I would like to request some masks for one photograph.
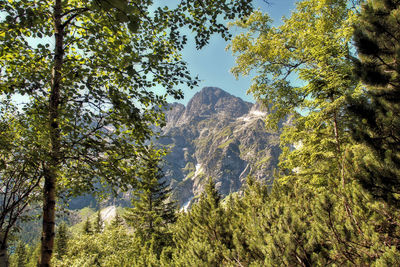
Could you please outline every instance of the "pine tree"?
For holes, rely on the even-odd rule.
[[[94,227],[94,232],[97,233],[101,233],[103,229],[103,225],[104,223],[101,215],[101,211],[100,210],[97,212],[96,219]]]
[[[137,186],[133,194],[132,203],[132,207],[123,216],[128,225],[132,226],[136,234],[144,241],[142,242],[153,240],[153,246],[157,247],[156,249],[158,256],[161,252],[161,248],[171,240],[170,235],[167,228],[168,224],[175,222],[176,218],[175,213],[176,208],[175,203],[169,200],[170,190],[159,165],[162,151],[158,151],[159,153],[151,155],[144,159],[142,166],[138,171]]]
[[[111,222],[109,226],[111,226],[108,228],[117,228],[123,225],[123,220],[119,214],[117,212],[115,216],[115,217]]]
[[[55,239],[55,251],[57,259],[61,259],[66,253],[67,251],[68,233],[67,226],[65,222],[62,222],[58,227]],[[90,227],[85,224],[85,228],[86,226],[88,230],[90,228]],[[86,232],[87,230],[83,230]]]
[[[14,257],[13,257],[15,264],[14,266],[19,267],[25,267],[27,262],[27,253],[25,244],[21,241],[20,240],[17,244]]]
[[[252,264],[258,265],[262,265],[265,257],[263,253],[265,246],[264,244],[259,242],[259,240],[255,241],[261,235],[257,226],[262,220],[261,213],[262,208],[268,205],[269,201],[268,192],[268,187],[260,181],[256,181],[254,177],[248,177],[244,186],[243,194],[241,197],[235,196],[230,196],[226,204],[226,215],[229,220],[229,227],[233,237],[234,249],[229,250],[228,258],[239,266],[248,266]],[[262,232],[266,232],[264,228]]]
[[[40,257],[40,242],[37,242],[37,243],[30,246],[29,249],[28,254],[27,252],[28,258],[27,267],[37,267],[38,261]]]
[[[83,224],[82,231],[85,234],[91,234],[93,233],[92,229],[92,225],[89,219],[89,217],[87,217],[85,223]]]
[[[394,0],[369,0],[363,6],[360,21],[355,28],[355,42],[360,59],[357,65],[357,72],[366,86],[367,91],[363,97],[351,100],[350,111],[355,114],[353,131],[355,140],[369,148],[355,175],[364,187],[376,197],[392,204],[400,205],[399,195],[400,191],[400,30],[399,26],[400,8],[399,2]]]
[[[174,237],[177,248],[174,255],[174,265],[181,266],[222,266],[229,261],[226,256],[229,250],[233,248],[232,235],[229,229],[229,224],[224,209],[221,205],[221,196],[215,187],[215,184],[211,178],[206,185],[204,193],[200,197],[199,202],[195,204],[190,212],[186,214],[182,214],[175,226]]]

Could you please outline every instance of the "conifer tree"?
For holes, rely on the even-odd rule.
[[[37,265],[40,255],[40,244],[38,241],[37,243],[30,246],[29,249],[28,254],[27,252],[28,258],[27,267],[37,267]]]
[[[110,226],[110,228],[117,228],[123,225],[123,220],[119,214],[117,213],[116,212],[115,218],[111,221]]]
[[[14,257],[13,256],[15,264],[13,265],[16,267],[25,267],[27,262],[27,252],[25,244],[21,241],[20,240],[17,244]]]
[[[194,205],[188,214],[182,214],[175,227],[174,238],[177,248],[176,252],[173,257],[174,263],[178,266],[220,266],[230,261],[226,256],[228,250],[233,248],[232,240],[232,236],[228,226],[228,219],[225,215],[223,207],[221,205],[221,196],[215,187],[215,184],[211,178],[206,185],[204,193],[200,197],[199,202]]]
[[[101,215],[101,211],[99,210],[96,215],[96,219],[95,223],[94,228],[95,233],[101,233],[103,229],[103,225],[104,223]]]
[[[255,264],[262,265],[265,257],[263,253],[264,245],[254,239],[259,236],[257,224],[262,221],[261,212],[262,208],[269,205],[268,188],[266,185],[252,177],[248,177],[244,186],[243,197],[234,196],[229,198],[226,204],[226,215],[229,220],[229,226],[233,239],[234,249],[230,250],[227,256],[230,260],[232,262],[240,266],[248,266],[251,264]],[[264,228],[262,232],[266,232]]]
[[[65,255],[67,251],[68,233],[67,226],[65,222],[62,222],[58,227],[56,234],[55,241],[55,250],[56,256],[59,260],[60,259]],[[85,228],[86,226],[88,230],[91,227],[87,225],[86,224],[88,221],[85,224]],[[87,232],[87,230],[83,230],[86,232]]]
[[[353,131],[356,141],[367,146],[370,153],[366,153],[362,163],[358,165],[357,173],[355,175],[364,187],[375,196],[393,204],[399,205],[400,181],[400,50],[400,30],[399,26],[400,10],[399,2],[395,0],[368,0],[363,6],[359,23],[355,26],[355,42],[360,59],[357,65],[357,72],[366,86],[366,94],[360,98],[351,100],[350,111],[355,114]]]
[[[169,186],[165,178],[159,165],[163,153],[160,149],[157,153],[147,156],[143,161],[142,167],[138,170],[137,187],[133,193],[132,206],[123,216],[128,225],[132,226],[137,235],[145,242],[153,239],[156,247],[159,247],[158,254],[161,252],[161,247],[166,243],[168,243],[169,235],[167,229],[168,224],[172,223],[176,220],[175,213],[176,208],[175,203],[169,200],[170,192]]]
[[[91,234],[93,233],[92,228],[92,223],[90,222],[89,217],[87,217],[85,223],[83,224],[82,231],[85,234]]]

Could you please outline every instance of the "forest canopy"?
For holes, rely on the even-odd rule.
[[[1,2],[2,17],[0,24],[0,197],[0,266],[36,266],[39,259],[40,266],[383,266],[400,265],[399,187],[400,183],[400,87],[399,83],[400,29],[400,2],[393,0],[369,0],[358,2],[342,0],[304,0],[296,2],[296,9],[276,27],[268,14],[252,8],[251,1],[181,1],[175,6],[158,7],[151,1],[96,0],[92,1],[36,1],[23,0]],[[240,28],[240,33],[232,39],[229,48],[237,61],[231,72],[237,77],[257,73],[248,91],[271,112],[264,118],[268,128],[280,131],[281,153],[273,184],[248,176],[240,191],[222,197],[212,177],[205,179],[204,191],[188,211],[179,211],[172,199],[162,168],[165,151],[149,141],[165,123],[164,111],[167,96],[184,97],[178,85],[185,84],[194,88],[197,83],[180,55],[188,40],[185,31],[191,28],[197,48],[207,45],[213,33],[229,39],[230,35],[225,20],[237,20],[229,25]],[[132,192],[131,207],[117,209],[114,219],[106,224],[100,211],[89,210],[80,224],[70,225],[56,221],[57,199],[89,192],[128,190]],[[43,223],[41,242],[34,244],[13,241],[15,227],[31,207],[31,203],[41,206]],[[159,85],[166,89],[163,96],[153,90]],[[24,103],[15,103],[16,96],[24,96]]]

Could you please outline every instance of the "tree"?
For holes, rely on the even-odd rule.
[[[0,27],[0,42],[3,49],[0,53],[0,91],[3,96],[26,95],[27,101],[22,108],[31,112],[26,113],[42,126],[38,131],[46,140],[41,150],[45,152],[43,167],[44,182],[43,195],[43,228],[40,266],[49,266],[54,244],[55,207],[57,194],[90,192],[105,188],[97,185],[107,185],[110,190],[120,187],[125,189],[133,182],[135,164],[144,152],[145,142],[152,134],[151,124],[162,124],[162,109],[166,95],[182,98],[182,92],[176,87],[180,84],[195,85],[196,81],[191,79],[186,64],[182,61],[179,53],[187,42],[187,37],[180,32],[185,25],[195,33],[195,39],[198,49],[207,44],[211,34],[218,33],[225,38],[229,37],[225,26],[219,22],[221,18],[232,19],[249,14],[251,7],[250,0],[205,2],[190,0],[180,1],[175,8],[153,6],[153,1],[95,0],[89,1],[57,0],[36,1],[23,0],[19,1],[1,1],[0,8],[3,12]],[[152,90],[157,85],[164,87],[166,94],[158,94]]]
[[[264,261],[267,256],[263,253],[265,246],[264,242],[260,242],[260,237],[267,233],[267,229],[266,227],[261,230],[259,227],[264,220],[261,214],[261,210],[271,208],[275,204],[270,201],[275,199],[269,197],[269,187],[264,182],[256,180],[254,177],[250,176],[246,178],[246,182],[243,187],[243,194],[240,196],[229,196],[225,209],[226,211],[226,217],[229,218],[229,228],[232,233],[232,241],[234,245],[234,249],[230,249],[228,254],[225,256],[235,265],[242,266],[263,265]]]
[[[358,80],[353,76],[351,44],[353,31],[352,25],[356,18],[355,9],[350,9],[346,0],[324,1],[306,0],[298,2],[296,10],[292,12],[290,18],[284,18],[282,26],[272,27],[269,16],[256,11],[244,21],[239,21],[234,24],[247,31],[233,38],[230,48],[236,57],[237,65],[231,70],[235,76],[246,75],[253,71],[257,73],[249,90],[271,110],[267,118],[267,127],[276,128],[282,120],[290,118],[290,123],[285,125],[281,138],[282,151],[280,166],[282,174],[286,180],[302,178],[302,182],[312,185],[323,186],[330,180],[343,184],[343,155],[349,142],[348,125],[350,120],[345,112],[346,96],[357,92]]]
[[[352,183],[346,174],[346,154],[353,146],[349,130],[353,120],[347,110],[346,96],[361,94],[359,79],[354,74],[352,46],[353,25],[357,20],[357,7],[353,7],[345,0],[324,1],[306,0],[299,2],[289,18],[284,18],[282,26],[272,27],[269,16],[256,11],[244,22],[234,23],[248,31],[232,39],[231,49],[237,56],[237,66],[232,69],[234,75],[247,74],[255,69],[257,74],[249,91],[262,100],[272,113],[267,117],[267,126],[276,128],[284,118],[290,123],[284,124],[281,136],[282,153],[280,159],[276,188],[284,188],[295,200],[283,196],[274,207],[268,206],[262,213],[273,221],[272,226],[265,222],[267,230],[264,241],[269,243],[267,256],[270,260],[269,265],[286,264],[294,262],[301,265],[318,264],[324,265],[331,261],[326,255],[332,240],[326,241],[318,233],[329,228],[328,222],[316,223],[313,213],[325,191],[336,195],[335,210],[343,204],[345,222],[351,224],[357,222],[351,204],[353,196],[346,193],[348,183]],[[332,189],[338,187],[342,188],[337,191]],[[270,235],[276,232],[275,236]]]
[[[182,266],[218,266],[225,265],[228,261],[226,255],[230,249],[233,249],[232,234],[229,230],[228,218],[225,215],[224,209],[221,204],[221,196],[217,190],[211,177],[206,185],[204,192],[200,197],[198,203],[194,204],[192,208],[187,214],[182,213],[174,227],[174,240],[176,247],[175,253],[173,255],[173,265]]]
[[[355,127],[371,132],[368,128],[359,124],[360,117],[353,117],[348,111],[346,98],[355,98],[363,93],[357,76],[353,75],[354,69],[351,45],[354,30],[352,25],[357,22],[357,8],[349,8],[348,1],[318,1],[308,0],[299,2],[296,9],[281,27],[271,27],[268,16],[255,12],[246,21],[235,23],[249,31],[234,38],[231,48],[237,55],[237,66],[233,69],[234,75],[246,74],[255,69],[257,74],[250,91],[260,98],[272,109],[272,114],[266,119],[269,125],[276,126],[280,119],[291,116],[290,124],[284,128],[281,140],[284,146],[280,166],[280,177],[276,181],[268,204],[262,209],[259,224],[254,227],[259,235],[250,234],[252,245],[259,244],[267,265],[289,265],[295,263],[303,266],[336,264],[367,265],[372,263],[395,264],[398,257],[398,223],[393,221],[397,212],[374,200],[352,179],[356,173],[369,173],[356,163],[364,151],[354,144],[348,129]],[[379,14],[371,15],[374,26],[379,25],[376,21]],[[368,121],[373,110],[363,116]],[[373,159],[369,153],[362,155],[367,158]],[[371,78],[373,73],[364,75]],[[397,134],[397,128],[391,128]],[[394,21],[396,16],[392,13]]]
[[[27,219],[27,212],[30,206],[33,202],[38,200],[41,178],[43,177],[41,157],[41,153],[37,145],[39,141],[35,138],[34,129],[34,125],[28,126],[30,122],[20,114],[17,109],[5,100],[0,111],[0,266],[7,266],[7,250],[9,237],[18,230],[17,225],[23,219]]]
[[[89,217],[87,217],[85,222],[84,223],[82,227],[82,233],[89,235],[93,234],[92,228],[92,224],[89,219]]]
[[[106,227],[103,232],[89,235],[83,235],[78,233],[72,234],[69,240],[65,255],[60,259],[56,257],[52,258],[52,263],[56,266],[64,267],[71,266],[142,266],[135,264],[136,257],[140,256],[136,251],[140,246],[136,245],[132,235],[127,232],[125,227],[118,226],[120,227]]]
[[[18,267],[25,267],[27,262],[27,252],[25,244],[21,241],[20,240],[17,244],[15,251],[14,259],[15,261],[15,266]]]
[[[121,227],[123,224],[123,220],[117,212],[115,216],[115,217],[111,222],[109,226],[110,228],[114,228]]]
[[[103,229],[103,226],[104,222],[101,215],[101,211],[99,210],[96,215],[96,218],[94,228],[94,232],[97,233],[101,233]]]
[[[153,239],[156,254],[160,255],[163,246],[171,242],[171,238],[168,230],[168,226],[176,221],[176,204],[169,199],[170,195],[169,185],[167,182],[159,165],[163,154],[160,150],[159,153],[151,155],[144,159],[142,166],[138,171],[137,186],[133,194],[132,203],[133,208],[129,208],[123,216],[128,225],[132,226],[137,236],[141,239],[143,243]]]
[[[67,226],[68,225],[64,222],[62,222],[58,227],[55,239],[55,248],[56,258],[59,259],[60,259],[66,254],[68,246],[67,244],[69,237]]]
[[[385,1],[375,0],[367,1],[363,4],[360,21],[355,25],[355,43],[360,59],[356,64],[356,71],[366,86],[364,93],[361,97],[350,99],[350,112],[354,113],[353,136],[357,142],[367,147],[366,153],[358,167],[357,172],[353,174],[369,192],[379,199],[383,199],[390,204],[398,206],[400,202],[399,196],[400,190],[400,91],[399,67],[400,31],[398,25],[398,13],[400,9],[398,2],[389,0]]]

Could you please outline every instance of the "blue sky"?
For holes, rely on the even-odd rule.
[[[181,103],[186,104],[196,92],[200,91],[203,87],[208,86],[218,87],[226,91],[247,101],[254,102],[253,96],[245,94],[251,83],[251,77],[241,77],[237,80],[229,71],[235,64],[235,60],[230,51],[226,51],[226,47],[229,43],[217,36],[213,36],[208,45],[201,50],[197,50],[193,41],[189,41],[187,46],[183,52],[183,58],[188,64],[190,70],[193,76],[198,75],[201,81],[198,87],[193,89],[182,87],[184,94],[184,99],[177,101]],[[296,0],[267,0],[268,4],[261,0],[254,0],[254,6],[269,14],[274,21],[274,25],[280,25],[282,16],[289,16],[292,10],[294,10]],[[176,101],[171,97],[168,101],[172,102]],[[232,34],[235,35],[234,29],[232,29]],[[0,12],[0,19],[2,14]]]
[[[199,87],[191,90],[184,87],[184,99],[179,101],[181,103],[186,104],[194,94],[206,86],[213,86],[218,87],[226,91],[247,101],[254,102],[253,96],[245,94],[247,90],[250,86],[251,82],[251,77],[240,77],[237,81],[235,78],[229,71],[234,65],[234,59],[235,60],[230,51],[225,51],[228,42],[225,42],[221,37],[214,36],[207,47],[197,51],[192,41],[185,49],[183,55],[184,59],[188,62],[189,68],[193,75],[198,75],[201,80]],[[260,8],[263,12],[267,12],[273,19],[275,25],[279,25],[281,22],[280,20],[282,16],[289,16],[291,12],[295,7],[295,0],[269,0],[269,4],[267,4],[261,0],[255,0],[255,7]],[[236,35],[233,30],[233,35]]]

